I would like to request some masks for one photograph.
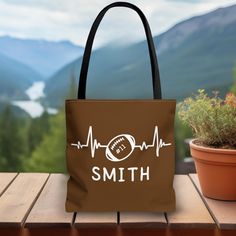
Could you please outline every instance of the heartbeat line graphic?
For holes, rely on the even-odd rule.
[[[106,158],[112,161],[121,161],[125,159],[132,154],[133,150],[136,148],[140,149],[141,151],[146,150],[150,148],[156,148],[156,156],[159,157],[159,152],[161,148],[172,145],[170,144],[172,143],[166,143],[160,138],[159,140],[159,135],[158,126],[155,126],[154,130],[153,139],[151,144],[148,144],[144,141],[139,145],[135,143],[135,139],[132,135],[126,134],[122,134],[118,135],[111,139],[109,143],[107,144],[101,144],[97,139],[93,137],[93,133],[92,126],[89,126],[88,134],[87,136],[87,140],[85,144],[83,144],[79,141],[76,143],[71,143],[71,146],[74,146],[78,148],[76,149],[81,149],[90,147],[91,155],[92,159],[93,157],[94,159],[96,150],[100,148],[105,148],[106,150]],[[130,149],[129,153],[124,156],[120,159],[117,158],[117,155],[120,155],[127,147],[127,142]],[[115,150],[115,155],[114,152],[114,148]],[[125,146],[125,142],[126,140],[126,144]]]
[[[148,148],[152,148],[156,146],[156,156],[159,157],[159,152],[162,147],[169,146],[172,144],[170,143],[166,143],[161,139],[159,139],[159,137],[158,126],[155,126],[153,138],[153,140],[152,144],[146,144],[145,140],[141,145],[135,145],[135,148],[139,148],[142,152],[145,148],[146,151]]]
[[[84,147],[89,147],[89,143],[90,145],[91,151],[91,155],[94,159],[96,149],[101,148],[105,148],[109,145],[103,145],[98,142],[97,139],[93,139],[93,135],[92,126],[89,126],[89,130],[88,132],[86,144],[81,144],[79,140],[77,144],[73,143],[70,145],[75,146],[79,149],[86,148]]]

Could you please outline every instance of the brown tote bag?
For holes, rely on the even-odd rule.
[[[105,7],[98,15],[93,24],[88,37],[83,58],[79,82],[78,99],[65,101],[66,110],[67,144],[66,150],[69,178],[67,186],[66,211],[70,212],[81,211],[150,211],[167,212],[175,210],[175,193],[173,187],[175,146],[174,141],[174,121],[176,100],[161,100],[161,88],[155,48],[148,22],[140,9],[132,4],[124,2],[116,2]],[[89,61],[95,34],[100,23],[107,10],[113,7],[128,7],[137,12],[143,23],[147,39],[150,57],[154,98],[153,100],[101,100],[85,99],[86,83]]]

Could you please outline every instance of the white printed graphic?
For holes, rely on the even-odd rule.
[[[105,154],[106,154],[107,159],[111,161],[116,162],[124,160],[130,156],[133,151],[135,147],[135,141],[134,137],[128,134],[121,134],[111,139],[106,148]]]
[[[146,150],[150,148],[156,148],[156,156],[159,157],[159,152],[161,148],[172,145],[170,144],[172,143],[166,143],[160,138],[159,140],[159,137],[158,126],[155,126],[152,143],[148,144],[144,141],[140,144],[141,145],[136,144],[135,139],[132,135],[128,134],[121,134],[116,136],[110,140],[108,144],[102,144],[95,139],[93,137],[93,133],[92,126],[89,126],[88,134],[87,136],[87,140],[85,144],[83,144],[79,141],[76,143],[71,143],[71,145],[76,147],[79,149],[86,148],[90,146],[92,159],[93,157],[94,159],[96,150],[100,148],[105,148],[105,154],[107,159],[111,161],[116,162],[122,161],[126,159],[131,155],[135,148],[137,148],[141,150],[141,151]]]

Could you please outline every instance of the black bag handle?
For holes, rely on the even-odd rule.
[[[137,12],[141,19],[144,26],[146,36],[148,44],[148,46],[150,57],[152,76],[153,93],[154,99],[161,99],[161,88],[159,70],[157,62],[157,58],[154,44],[150,28],[147,20],[145,16],[141,10],[136,6],[130,3],[126,2],[115,2],[107,6],[99,13],[94,22],[89,33],[86,44],[82,62],[79,81],[78,91],[77,98],[80,99],[85,99],[86,87],[87,76],[92,47],[95,35],[99,25],[105,14],[110,8],[117,7],[126,7],[132,9]]]

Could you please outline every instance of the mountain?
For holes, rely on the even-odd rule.
[[[218,9],[205,15],[194,17],[178,24],[163,34],[156,38],[155,42],[159,45],[160,59],[160,65],[162,74],[162,78],[167,80],[165,84],[166,88],[168,88],[168,94],[172,94],[179,99],[190,95],[199,88],[204,88],[209,91],[216,90],[220,90],[224,94],[232,83],[232,70],[236,62],[236,48],[235,44],[236,40],[236,5],[232,6]],[[174,87],[173,85],[173,80],[177,80]]]
[[[2,36],[0,39],[0,53],[1,53],[10,58],[21,62],[29,66],[33,69],[39,73],[45,78],[50,77],[54,73],[60,68],[66,64],[81,56],[83,52],[83,48],[74,44],[69,41],[62,41],[56,42],[43,40],[25,39],[21,39],[8,36]]]
[[[28,66],[15,60],[11,59],[0,53],[0,101],[7,101],[17,99],[26,99],[28,98],[25,93],[25,91],[28,87],[32,85],[33,82],[38,80],[42,80],[42,77],[38,73]]]
[[[222,95],[227,91],[232,82],[232,70],[236,60],[236,5],[218,9],[205,15],[197,16],[179,23],[161,35],[154,37],[154,42],[157,48],[163,94],[163,98],[174,98],[180,100],[202,88],[208,91],[219,90]],[[98,49],[93,52],[92,59],[89,68],[87,92],[87,98],[118,98],[122,99],[127,98],[152,98],[150,65],[146,41],[144,41],[122,48],[108,46]],[[47,81],[45,90],[48,101],[51,105],[58,106],[62,105],[70,87],[70,74],[75,73],[78,78],[82,58],[80,58],[65,66]]]

